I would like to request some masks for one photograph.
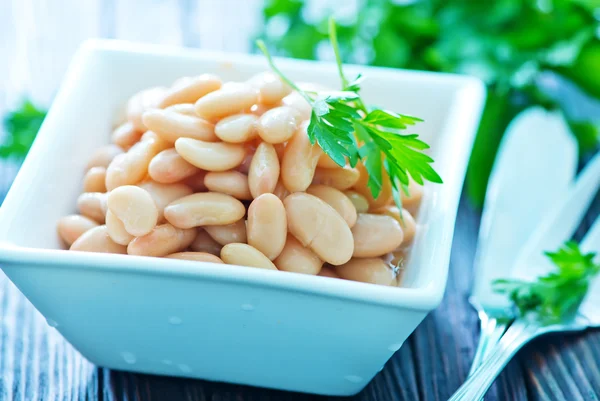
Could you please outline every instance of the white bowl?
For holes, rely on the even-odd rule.
[[[212,53],[109,41],[89,41],[76,55],[34,144],[0,211],[0,261],[6,274],[56,329],[90,361],[107,368],[175,376],[182,376],[327,395],[353,395],[362,389],[381,368],[423,319],[441,301],[445,287],[456,214],[467,161],[485,97],[484,87],[479,80],[462,76],[351,66],[346,68],[349,77],[360,71],[366,78],[362,92],[367,102],[426,119],[414,128],[431,144],[435,165],[445,184],[428,186],[418,218],[418,231],[404,278],[405,288],[393,288],[335,279],[200,262],[106,254],[77,253],[61,250],[55,226],[60,217],[74,212],[86,162],[94,150],[109,141],[109,132],[128,97],[143,87],[166,84],[181,76],[209,72],[218,74],[227,80],[242,80],[268,68],[263,56]],[[337,71],[333,64],[280,59],[276,63],[295,80],[337,85]]]

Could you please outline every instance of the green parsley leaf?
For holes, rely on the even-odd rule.
[[[46,115],[46,112],[37,108],[27,99],[18,109],[6,115],[4,119],[4,127],[6,131],[6,136],[3,143],[0,146],[0,158],[9,159],[7,158],[23,159],[27,154],[36,137],[37,134]]]
[[[560,109],[568,116],[574,102],[579,102],[579,97],[563,95],[576,88],[600,100],[600,25],[598,17],[599,0],[546,0],[542,1],[504,0],[490,2],[455,0],[422,0],[418,1],[370,0],[361,2],[360,12],[348,17],[332,42],[341,72],[341,58],[354,63],[393,68],[468,74],[482,79],[488,86],[486,105],[475,141],[466,177],[467,196],[475,206],[482,208],[488,180],[502,136],[510,122],[519,112],[531,106],[538,105],[548,109]],[[265,4],[264,32],[270,48],[289,57],[316,59],[321,53],[319,49],[327,38],[327,17],[331,12],[314,13],[309,3],[296,0],[268,0]],[[582,158],[596,150],[600,143],[597,117],[591,112],[577,117],[578,125],[570,125],[579,140]],[[542,79],[549,70],[570,80],[573,85],[556,92],[562,100],[551,104],[537,94],[541,90],[546,92],[555,81]],[[340,73],[343,90],[359,92],[360,78],[356,84]],[[286,29],[272,30],[270,25],[284,25]]]
[[[555,264],[556,270],[533,281],[510,279],[499,279],[492,282],[494,291],[503,294],[507,294],[518,310],[519,315],[524,316],[533,314],[540,322],[548,324],[557,322],[564,318],[569,318],[576,313],[588,290],[591,279],[600,272],[600,263],[594,263],[595,253],[583,254],[576,242],[568,241],[558,251],[544,253]]]
[[[378,125],[385,128],[398,129],[400,130],[405,129],[410,125],[413,125],[419,122],[422,122],[423,120],[416,117],[401,115],[395,113],[387,110],[378,109],[370,112],[363,121],[372,125]]]
[[[352,81],[348,83],[344,86],[344,90],[347,91],[359,92],[360,88],[360,84],[362,83],[364,79],[362,75],[363,74],[358,74],[358,76]]]
[[[419,118],[373,107],[370,112],[358,93],[363,78],[360,74],[350,83],[344,75],[334,20],[329,20],[329,37],[335,54],[342,90],[311,93],[302,91],[275,66],[271,57],[262,41],[257,41],[257,46],[265,55],[273,71],[307,100],[312,108],[311,118],[307,131],[311,144],[317,143],[328,156],[338,165],[345,166],[348,160],[353,168],[361,160],[369,176],[367,185],[375,199],[380,195],[384,178],[391,181],[395,203],[402,208],[400,190],[407,192],[410,176],[417,183],[423,185],[425,180],[436,183],[442,183],[442,179],[431,166],[433,159],[422,152],[430,147],[415,134],[401,135],[401,131],[423,120]]]

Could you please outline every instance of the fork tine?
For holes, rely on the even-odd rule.
[[[513,276],[523,278],[530,278],[547,272],[551,264],[544,255],[544,251],[557,249],[572,236],[600,186],[600,153],[591,160],[579,175],[576,181],[565,195],[559,201],[555,210],[550,213],[525,246],[518,258],[513,270]]]

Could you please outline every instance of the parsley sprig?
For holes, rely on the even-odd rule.
[[[546,252],[545,255],[556,265],[556,270],[544,276],[540,277],[535,281],[528,281],[513,279],[498,279],[493,282],[493,288],[495,292],[507,294],[522,317],[532,314],[543,323],[553,323],[559,321],[563,318],[572,316],[576,313],[588,290],[591,279],[600,272],[600,263],[593,262],[596,254],[592,253],[583,254],[576,242],[568,241],[556,252]]]
[[[32,102],[26,99],[19,108],[7,114],[4,118],[4,127],[6,131],[6,135],[0,147],[0,158],[7,159],[9,158],[22,159],[26,156],[31,146],[46,115],[45,111],[37,108]]]
[[[384,184],[384,178],[390,180],[395,203],[401,208],[401,190],[408,194],[409,177],[422,186],[425,180],[436,183],[442,183],[442,179],[431,165],[434,160],[423,152],[430,146],[420,139],[417,134],[404,135],[400,132],[423,120],[416,117],[400,114],[387,110],[366,106],[359,94],[363,77],[359,74],[354,80],[348,80],[344,73],[337,39],[335,22],[332,17],[329,21],[329,38],[334,51],[341,83],[341,91],[327,91],[313,92],[303,91],[278,69],[264,43],[259,40],[256,44],[266,57],[271,68],[283,81],[305,98],[312,108],[311,116],[307,131],[312,145],[316,142],[337,165],[344,166],[348,163],[354,168],[360,159],[369,174],[368,186],[374,198],[378,197]],[[387,177],[383,174],[384,169]]]

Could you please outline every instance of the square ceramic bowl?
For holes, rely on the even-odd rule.
[[[103,367],[163,375],[180,376],[329,395],[352,395],[362,390],[429,312],[440,303],[445,287],[456,214],[467,162],[485,96],[483,84],[470,77],[353,66],[346,67],[349,76],[361,71],[366,78],[362,92],[367,102],[425,119],[415,129],[431,144],[435,167],[444,180],[444,185],[428,185],[418,219],[418,231],[404,277],[404,288],[392,288],[335,279],[200,262],[106,254],[77,253],[61,250],[55,227],[58,218],[74,212],[86,162],[96,148],[109,142],[111,128],[129,96],[144,87],[169,84],[180,76],[214,72],[227,80],[243,80],[268,68],[263,56],[212,53],[109,41],[94,41],[85,43],[72,62],[60,90],[30,152],[0,211],[0,261],[6,274],[55,328],[89,360]],[[295,80],[334,85],[339,81],[333,64],[280,59],[277,64]]]

